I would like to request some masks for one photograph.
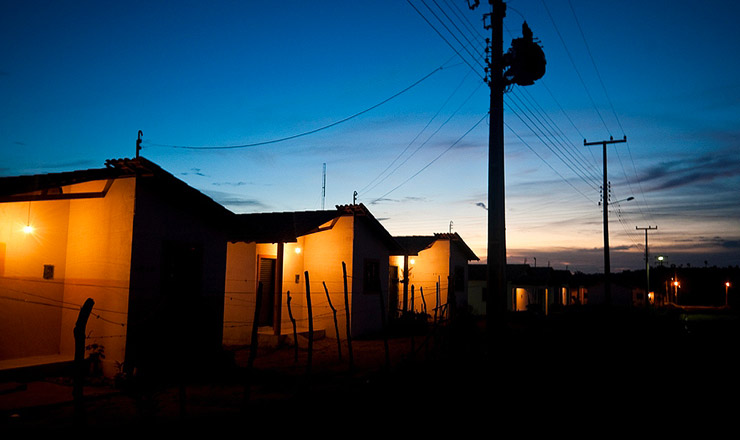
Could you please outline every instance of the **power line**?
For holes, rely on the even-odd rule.
[[[483,81],[484,77],[480,73],[478,69],[472,66],[468,60],[463,56],[459,52],[442,34],[424,15],[410,0],[407,0],[407,2],[425,21],[443,40],[453,50],[457,56],[469,66],[473,72],[475,72]]]
[[[436,117],[440,114],[443,109],[462,86],[472,72],[468,71],[468,73],[464,76],[462,80],[436,112],[424,127],[409,143],[391,162],[388,166],[364,187],[357,192],[361,194],[386,172],[398,161],[431,124]]]
[[[552,22],[554,27],[575,70],[577,75],[587,94],[593,106],[604,126],[607,132],[607,133],[611,134],[606,123],[593,98],[580,72],[577,67],[575,62],[561,34],[549,9],[546,4],[545,0],[542,0],[542,3],[549,17]]]
[[[435,69],[420,79],[395,94],[372,106],[352,115],[324,126],[301,133],[288,136],[281,138],[253,143],[227,146],[187,146],[163,144],[144,142],[146,146],[173,148],[180,149],[203,150],[215,150],[238,149],[273,144],[302,137],[322,131],[353,119],[378,107],[390,101],[408,91],[429,78],[439,71],[444,69],[444,64]],[[449,63],[449,59],[445,64]]]
[[[592,200],[576,187],[568,180],[564,177],[547,161],[538,153],[517,133],[507,124],[504,121],[504,125],[528,148],[539,158],[553,171],[566,183],[570,186],[590,202],[596,203]]]
[[[459,138],[446,149],[435,158],[428,163],[418,171],[407,179],[392,189],[381,196],[372,201],[371,203],[375,203],[404,185],[417,176],[435,162],[456,145],[466,136],[482,122],[488,115],[487,113],[479,120]]]
[[[478,90],[484,83],[479,83],[478,87],[476,87],[452,114],[421,144],[403,161],[399,164],[387,175],[377,183],[371,187],[368,191],[372,190],[398,170],[402,166],[422,148],[448,123],[452,120],[452,119],[463,107],[476,93]]]
[[[570,163],[584,173],[586,177],[593,179],[598,182],[599,178],[597,177],[598,171],[594,175],[594,169],[592,165],[591,171],[587,169],[582,155],[572,142],[570,146],[574,147],[571,149],[559,139],[563,138],[547,129],[546,125],[556,132],[563,132],[546,116],[546,112],[537,109],[537,113],[543,118],[538,117],[522,100],[515,92],[510,95],[520,100],[519,101],[547,131],[547,133],[541,132],[545,138],[554,139],[561,148],[558,148],[556,144],[551,140],[552,144],[565,156],[567,155],[570,159]],[[545,123],[541,122],[544,118]],[[592,186],[596,187],[597,183]],[[574,157],[580,155],[580,157]]]
[[[572,4],[571,0],[568,0],[569,5],[586,48],[597,76],[616,121],[623,135],[625,133],[624,129],[619,118],[596,63],[576,13]],[[637,176],[637,172],[634,160],[631,153],[631,149],[628,142],[627,145],[627,150],[636,176]],[[621,161],[621,157],[617,151],[617,155],[619,159],[625,175],[625,179],[630,187],[630,191],[632,191],[630,182],[627,176],[626,171]],[[646,201],[640,180],[638,179],[637,181],[643,200]],[[645,215],[638,201],[638,207],[644,219],[646,219]]]
[[[595,189],[599,186],[589,181],[583,175],[581,170],[577,169],[563,157],[563,153],[555,150],[546,139],[547,137],[544,132],[540,135],[520,114],[510,107],[510,109],[520,120],[540,141],[544,145],[579,178],[587,185]],[[520,106],[515,102],[510,101],[510,105],[512,102],[522,114],[523,113],[532,124],[532,125],[536,125],[530,116],[524,112]]]

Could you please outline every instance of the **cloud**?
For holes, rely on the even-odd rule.
[[[228,208],[237,208],[236,211],[256,211],[254,210],[264,211],[269,210],[271,206],[259,199],[249,198],[236,194],[218,191],[207,191],[208,196],[218,203]]]
[[[185,172],[179,173],[184,176],[191,175],[195,175],[205,177],[209,177],[209,176],[203,173],[202,173],[200,168],[191,168],[191,172]]]
[[[728,154],[706,155],[691,160],[679,159],[664,161],[648,168],[640,178],[640,182],[653,183],[647,190],[657,191],[673,189],[704,182],[710,182],[722,178],[740,176],[740,168],[736,166],[740,159],[737,154],[729,153]]]

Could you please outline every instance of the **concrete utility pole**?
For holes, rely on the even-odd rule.
[[[503,96],[506,85],[503,73],[505,67],[503,59],[503,21],[506,11],[506,4],[500,0],[490,0],[492,13],[484,15],[489,17],[491,34],[490,47],[490,88],[488,192],[488,227],[487,266],[488,279],[486,311],[488,332],[495,330],[495,326],[503,326],[507,304],[506,271],[505,214],[504,134]]]
[[[587,142],[584,138],[584,146],[597,145],[603,145],[603,190],[604,194],[603,201],[603,217],[604,251],[604,284],[605,304],[610,306],[611,302],[610,275],[609,236],[608,229],[608,203],[607,180],[607,145],[626,142],[626,136],[621,140],[614,140],[612,136],[609,141]]]
[[[488,219],[486,311],[489,334],[502,334],[507,304],[505,221],[504,125],[503,95],[507,86],[515,84],[521,86],[531,85],[545,74],[546,61],[541,46],[535,41],[531,30],[525,21],[522,26],[522,37],[514,39],[508,52],[503,52],[503,20],[506,14],[506,4],[501,0],[488,0],[491,12],[483,15],[484,28],[491,31],[491,36],[486,49],[486,81],[490,88],[488,178]],[[479,6],[481,0],[467,0],[471,10]],[[491,351],[493,353],[493,339],[489,338]]]
[[[654,227],[649,226],[645,227],[636,227],[636,230],[645,230],[645,251],[646,273],[646,288],[645,295],[646,309],[649,305],[649,294],[650,290],[649,289],[650,285],[649,270],[649,259],[648,236],[648,230],[657,230],[657,225]]]

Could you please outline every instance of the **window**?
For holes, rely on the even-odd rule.
[[[372,259],[364,259],[363,282],[363,294],[381,294],[380,268],[380,264],[378,260]]]
[[[52,265],[46,264],[48,265],[44,265],[43,274],[43,279],[47,279],[48,280],[54,279],[54,265]]]

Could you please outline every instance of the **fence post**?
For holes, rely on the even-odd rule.
[[[306,292],[308,315],[309,334],[308,341],[308,356],[306,370],[306,374],[310,376],[312,365],[312,359],[313,337],[313,320],[310,290],[309,271],[304,271],[305,280]]]
[[[381,311],[381,330],[383,335],[385,356],[386,366],[387,369],[390,369],[390,360],[388,338],[387,330],[386,325],[386,312],[383,298],[382,285],[380,277],[380,273],[378,273],[378,278],[377,282],[379,287],[380,285],[378,296],[379,294],[379,303]]]
[[[86,325],[94,305],[94,299],[88,298],[81,307],[73,332],[75,342],[73,392],[74,406],[75,417],[78,423],[85,424],[84,412],[85,412],[83,399],[84,399],[83,387],[86,374],[85,369],[85,347]]]
[[[287,294],[287,304],[289,317],[291,321],[293,330],[294,342],[294,362],[297,363],[298,361],[298,349],[297,328],[296,321],[292,314],[292,310],[290,305],[292,298],[288,289]]]
[[[253,322],[251,335],[250,348],[248,360],[244,390],[244,399],[245,403],[249,401],[251,389],[251,377],[253,365],[257,353],[258,345],[258,332],[259,318],[262,300],[262,294],[263,286],[262,282],[259,281],[256,294],[255,309],[253,317]]]
[[[333,306],[330,297],[328,289],[325,282],[323,280],[322,282],[326,295],[329,306],[331,308],[333,315],[335,330],[337,338],[338,354],[339,361],[341,362],[342,357],[341,350],[341,341],[339,335],[337,316],[337,310]]]
[[[352,371],[353,369],[353,352],[352,347],[351,324],[350,320],[351,318],[348,295],[347,275],[346,264],[343,260],[342,265],[343,273],[344,291],[345,309],[346,333],[348,345],[349,366],[349,370]]]

